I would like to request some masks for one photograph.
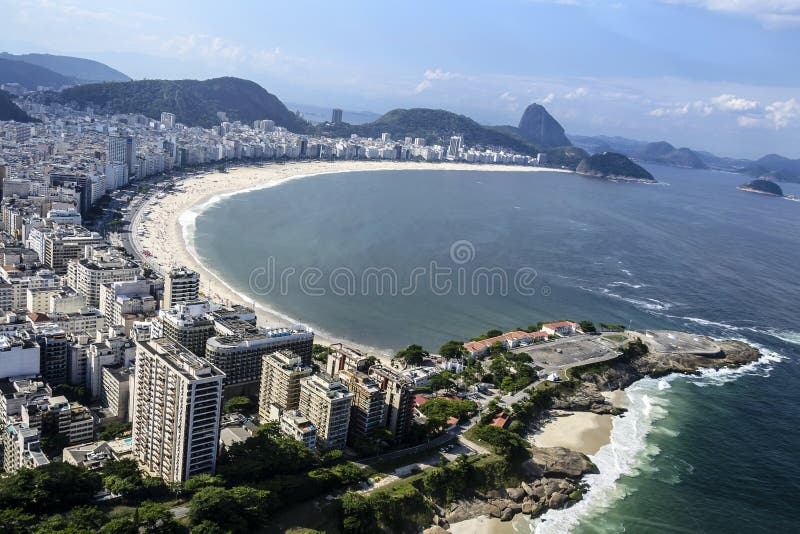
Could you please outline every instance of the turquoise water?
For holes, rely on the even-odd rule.
[[[742,371],[637,383],[629,392],[633,405],[628,415],[615,421],[614,442],[594,458],[601,470],[584,502],[569,511],[552,512],[531,527],[540,531],[621,532],[768,532],[796,530],[800,517],[794,471],[800,424],[797,413],[800,345],[798,270],[800,263],[800,204],[736,191],[742,176],[650,166],[661,184],[615,184],[563,173],[420,171],[384,171],[326,175],[226,198],[196,218],[196,249],[208,267],[222,273],[237,290],[317,328],[373,346],[394,349],[418,342],[433,350],[448,339],[464,339],[491,328],[526,326],[541,320],[567,318],[623,323],[634,328],[675,328],[721,337],[735,337],[759,344],[768,357]],[[433,282],[430,274],[448,268],[449,274]],[[786,193],[800,193],[800,188],[787,183]]]

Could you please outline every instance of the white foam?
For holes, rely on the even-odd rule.
[[[800,345],[800,333],[792,331],[769,329],[771,330],[766,330],[768,334],[781,340],[796,345]]]
[[[611,442],[600,449],[596,455],[590,457],[600,470],[599,474],[586,475],[583,480],[590,486],[582,500],[571,507],[563,510],[550,510],[539,519],[530,521],[536,534],[563,533],[572,530],[583,521],[610,508],[613,504],[627,495],[629,490],[617,481],[624,476],[635,476],[642,472],[653,473],[657,471],[650,460],[660,452],[657,446],[647,442],[647,435],[657,432],[662,435],[677,436],[677,431],[653,425],[668,414],[670,382],[679,379],[688,380],[696,385],[722,385],[745,375],[768,377],[775,364],[788,358],[749,340],[742,340],[758,348],[763,355],[759,360],[735,369],[701,370],[699,375],[671,375],[658,379],[646,378],[635,383],[625,390],[628,400],[628,413],[613,419]],[[691,473],[695,468],[687,463],[686,470]],[[665,479],[669,484],[674,481]]]
[[[634,289],[638,289],[644,287],[646,287],[646,284],[638,284],[622,281],[615,281],[608,284],[608,285],[613,287],[618,286],[628,287]]]

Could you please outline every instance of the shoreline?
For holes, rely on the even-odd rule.
[[[253,299],[235,287],[211,266],[204,264],[194,246],[194,223],[197,217],[217,203],[236,195],[277,186],[295,180],[349,172],[405,170],[434,170],[508,172],[572,172],[566,170],[541,167],[486,164],[397,162],[393,163],[365,161],[325,162],[315,162],[237,166],[227,172],[212,171],[196,176],[189,176],[174,182],[174,190],[165,193],[165,197],[160,199],[153,197],[138,207],[130,229],[130,239],[136,249],[149,252],[146,263],[157,264],[162,271],[181,265],[200,273],[200,290],[207,297],[226,304],[241,304],[256,307],[259,326],[286,326],[304,323],[271,306],[268,301]],[[335,343],[342,343],[376,355],[386,352],[386,348],[372,347],[325,331],[324,325],[307,325],[315,331],[315,343],[329,345]],[[136,232],[141,228],[147,229],[147,235],[139,236]],[[150,209],[150,213],[144,216],[143,211]]]

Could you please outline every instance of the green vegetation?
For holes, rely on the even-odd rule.
[[[619,324],[614,324],[601,322],[599,325],[602,329],[608,330],[612,330],[620,332],[624,332],[627,328],[623,325]]]
[[[38,122],[17,106],[12,99],[10,94],[5,91],[0,90],[0,121],[14,121],[23,123]]]
[[[224,404],[223,409],[224,413],[236,413],[249,414],[256,410],[256,403],[250,398],[246,396],[239,396],[228,399]]]
[[[583,159],[577,167],[576,172],[606,178],[612,178],[616,177],[627,178],[649,181],[655,181],[654,177],[647,170],[630,160],[628,157],[621,154],[610,152],[606,152],[593,155]]]
[[[327,357],[332,352],[331,348],[323,345],[318,344],[314,344],[312,348],[312,358],[316,361],[324,365],[327,361]]]
[[[75,83],[74,79],[63,75],[38,65],[21,61],[0,57],[0,83],[17,83],[30,90],[36,90],[38,86],[58,88]]]
[[[5,52],[0,54],[0,58],[25,62],[29,64],[37,65],[66,77],[89,82],[106,81],[129,81],[129,77],[117,70],[97,61],[83,58],[49,54],[32,53],[22,54],[10,54]]]
[[[210,127],[221,123],[217,111],[223,111],[232,122],[238,120],[247,123],[263,119],[274,120],[276,124],[295,132],[305,132],[309,125],[287,109],[281,101],[254,82],[234,77],[223,77],[203,81],[191,80],[140,80],[128,82],[99,83],[83,85],[67,89],[51,98],[64,103],[74,102],[80,108],[92,105],[111,113],[140,113],[157,119],[162,111],[174,113],[177,121],[190,126]]]
[[[591,321],[585,320],[579,322],[580,327],[582,331],[586,333],[595,332],[597,331],[595,326],[593,322]]]
[[[429,353],[421,346],[416,344],[412,344],[405,349],[398,351],[396,355],[396,358],[404,360],[408,365],[418,365],[422,364],[425,358],[429,357]]]
[[[463,346],[463,342],[459,341],[451,340],[440,347],[439,351],[439,355],[447,359],[457,359],[463,357],[466,353],[466,352]]]
[[[759,192],[778,196],[783,196],[783,192],[780,186],[771,180],[761,179],[756,179],[743,184],[741,187],[752,189]]]
[[[532,361],[530,355],[523,353],[517,354],[509,352],[495,353],[491,358],[491,362],[489,366],[491,377],[486,377],[488,381],[492,382],[500,387],[503,391],[510,392],[517,391],[523,389],[533,382],[538,378],[535,369],[527,364]]]
[[[246,487],[236,487],[229,489],[216,486],[207,486],[197,491],[191,499],[189,518],[194,525],[203,525],[204,530],[216,526],[224,531],[243,532],[253,531],[263,524],[269,508],[270,496],[269,492]]]
[[[454,417],[460,421],[465,421],[477,412],[478,406],[473,400],[455,400],[440,397],[429,400],[418,409],[427,417],[429,422],[435,427],[441,429],[447,426],[447,422],[450,417]]]
[[[490,445],[497,454],[511,461],[514,460],[519,461],[527,458],[529,445],[527,441],[518,434],[509,430],[490,425],[474,426],[474,436],[483,442]]]
[[[98,436],[100,440],[110,441],[118,438],[130,431],[133,425],[129,422],[114,421],[107,424],[102,428]]]

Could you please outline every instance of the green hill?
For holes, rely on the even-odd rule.
[[[756,179],[743,184],[737,188],[747,190],[759,193],[783,197],[783,191],[779,185],[769,180],[761,179]]]
[[[292,131],[305,132],[309,125],[287,109],[279,99],[254,82],[234,77],[221,77],[202,81],[192,80],[142,80],[127,82],[112,82],[81,85],[64,90],[55,98],[64,103],[73,103],[82,108],[90,105],[108,113],[139,113],[157,119],[163,111],[174,113],[178,122],[191,126],[211,127],[220,123],[217,112],[224,112],[230,121],[239,121],[250,123],[255,120],[268,119]]]
[[[359,125],[323,123],[317,126],[317,133],[321,135],[344,137],[354,134],[365,137],[378,137],[383,133],[389,133],[395,139],[401,139],[405,137],[424,138],[428,144],[448,145],[450,136],[463,135],[464,141],[468,146],[503,147],[524,154],[535,155],[538,151],[534,146],[513,135],[480,124],[466,116],[439,109],[414,108],[412,109],[397,109],[390,111],[375,121]]]
[[[17,83],[30,90],[34,90],[39,86],[58,88],[76,83],[75,79],[63,75],[43,67],[22,61],[7,59],[0,57],[0,83]]]
[[[0,121],[31,122],[37,122],[15,104],[11,98],[10,94],[4,91],[0,90]]]
[[[577,173],[609,179],[646,181],[655,182],[654,177],[645,169],[635,163],[624,155],[611,152],[605,152],[596,154],[582,160],[578,166],[576,171]]]
[[[10,60],[22,61],[31,64],[40,66],[67,77],[86,82],[121,81],[129,81],[131,78],[119,71],[97,61],[83,58],[46,54],[18,54],[0,53],[0,58]]]

